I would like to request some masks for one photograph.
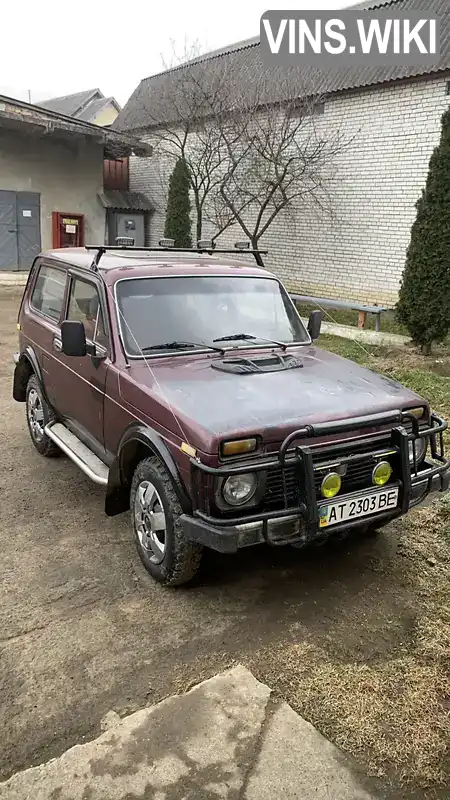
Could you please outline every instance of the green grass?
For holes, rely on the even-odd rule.
[[[367,365],[383,353],[387,353],[387,348],[383,347],[363,345],[358,342],[327,334],[322,333],[318,342],[319,347],[323,348],[349,359],[353,360],[361,364]]]
[[[368,569],[367,597],[372,595],[375,608],[381,595],[387,602],[375,624],[367,610],[353,621],[355,639],[361,647],[356,656],[331,646],[332,635],[315,637],[308,627],[306,635],[300,629],[284,647],[268,648],[269,683],[329,739],[358,759],[364,759],[370,775],[396,775],[404,786],[411,786],[411,797],[443,797],[449,784],[448,747],[449,735],[450,571],[450,497],[427,508],[417,509],[393,524],[366,553]],[[434,410],[450,420],[450,348],[437,348],[433,356],[427,358],[410,345],[400,348],[368,346],[335,336],[320,335],[318,346],[397,380],[428,400]],[[402,617],[408,618],[408,626],[388,647],[389,633]],[[363,642],[369,635],[376,641],[376,657],[365,658]],[[345,647],[348,619],[337,634]],[[374,594],[370,572],[373,568],[380,582]],[[348,594],[357,609],[359,600]]]
[[[425,357],[413,348],[404,348],[372,347],[338,337],[322,334],[319,341],[319,346],[397,380],[426,399],[434,410],[450,421],[450,349],[442,348],[433,356]]]

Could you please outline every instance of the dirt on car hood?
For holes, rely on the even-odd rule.
[[[303,364],[301,368],[266,373],[230,374],[213,368],[212,364],[218,355],[188,356],[178,355],[169,359],[151,359],[148,363],[134,362],[128,372],[135,388],[140,385],[164,406],[170,406],[173,413],[180,421],[192,445],[207,453],[217,453],[218,443],[226,437],[233,438],[257,433],[263,436],[265,442],[279,442],[290,432],[303,425],[355,417],[423,404],[423,399],[397,382],[341,357],[313,346],[307,346],[294,351]],[[123,391],[127,396],[130,392],[123,386]],[[132,398],[124,396],[126,400],[133,402]]]

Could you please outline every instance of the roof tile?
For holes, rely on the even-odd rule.
[[[77,116],[77,114],[91,99],[96,100],[98,95],[103,98],[102,93],[97,89],[93,89],[86,91],[50,99],[39,103],[40,107],[68,116]]]

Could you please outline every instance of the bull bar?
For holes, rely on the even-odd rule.
[[[419,503],[432,491],[444,491],[448,489],[450,478],[450,459],[445,458],[443,434],[449,424],[432,412],[426,427],[421,426],[419,421],[412,413],[398,410],[359,417],[304,426],[286,436],[275,456],[256,461],[212,467],[194,458],[190,459],[193,512],[192,525],[207,526],[213,539],[236,535],[236,526],[250,530],[254,523],[262,523],[262,538],[269,544],[287,544],[285,535],[280,541],[269,533],[267,521],[286,521],[290,518],[303,520],[303,530],[289,539],[289,543],[315,539],[319,529],[319,501],[316,494],[314,475],[317,464],[313,460],[313,451],[309,444],[300,444],[302,440],[385,426],[394,425],[393,429],[378,432],[366,440],[372,444],[380,440],[380,450],[370,450],[370,456],[381,457],[389,446],[396,462],[398,481],[388,487],[399,486],[398,506],[388,512],[365,517],[363,523],[400,516]],[[283,488],[283,507],[278,510],[256,510],[234,515],[228,512],[225,516],[214,515],[202,509],[202,474],[224,479],[230,476],[252,472],[263,472],[274,467],[280,468]],[[301,475],[302,500],[290,506],[286,481],[286,467],[297,466]],[[314,454],[329,459],[338,448],[342,448],[342,442],[327,443],[314,447]],[[431,459],[418,464],[416,452],[417,441],[428,438]],[[346,463],[367,459],[367,452],[346,455],[342,460]],[[333,531],[361,524],[360,520],[333,525]],[[370,489],[356,492],[358,496],[374,489],[373,485]],[[410,443],[412,443],[412,464],[410,460]],[[220,550],[236,549],[218,546]],[[351,493],[346,493],[345,498],[351,498]],[[366,441],[358,437],[359,444]]]

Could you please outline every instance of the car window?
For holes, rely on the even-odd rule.
[[[67,320],[72,320],[81,321],[84,325],[87,339],[106,347],[107,345],[107,339],[99,295],[96,287],[92,284],[80,279],[72,279],[67,316]]]
[[[246,276],[213,276],[184,277],[175,276],[158,278],[123,279],[118,281],[116,291],[121,326],[127,352],[131,355],[139,355],[142,349],[161,343],[177,340],[210,344],[217,338],[234,334],[245,333],[261,339],[272,339],[288,343],[307,342],[309,338],[301,320],[281,285],[275,279]]]
[[[46,266],[41,266],[39,270],[38,274],[31,298],[31,304],[33,308],[54,320],[59,321],[63,303],[66,281],[66,274],[61,270]]]

